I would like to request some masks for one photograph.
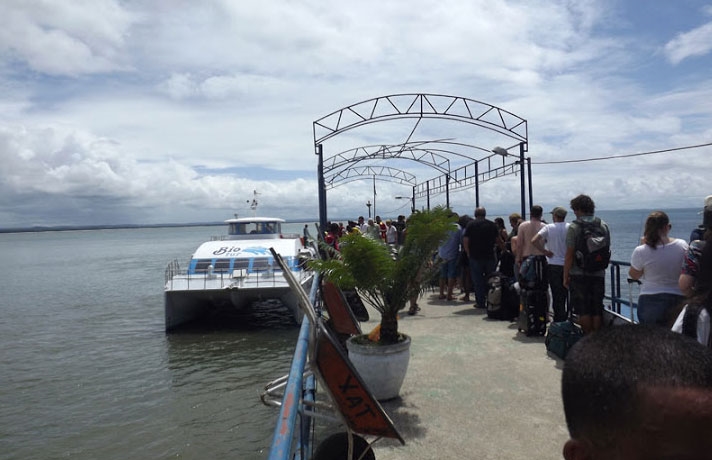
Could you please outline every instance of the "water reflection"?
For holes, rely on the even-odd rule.
[[[298,333],[298,326],[293,323],[287,309],[276,301],[254,304],[251,313],[235,314],[231,317],[215,319],[166,335],[167,367],[172,393],[172,419],[181,438],[173,453],[183,457],[201,457],[222,458],[238,454],[240,458],[263,458],[269,445],[278,413],[276,409],[262,405],[259,396],[266,383],[288,372]],[[239,446],[239,453],[233,450]]]

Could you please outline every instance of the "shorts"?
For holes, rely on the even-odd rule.
[[[453,279],[458,277],[459,273],[459,258],[454,258],[446,261],[444,259],[440,268],[440,277],[444,279]]]
[[[605,277],[579,275],[570,277],[569,291],[570,295],[570,304],[573,308],[573,312],[580,316],[602,316],[603,312],[603,300],[605,292]]]

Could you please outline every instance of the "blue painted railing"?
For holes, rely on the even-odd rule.
[[[309,318],[305,316],[302,323],[282,401],[278,421],[273,434],[273,440],[268,459],[273,460],[306,460],[311,458],[311,418],[303,411],[304,403],[309,403],[314,401],[316,390],[314,376],[309,373],[305,379],[304,374],[308,355],[311,324]],[[610,283],[605,298],[610,301],[610,310],[625,318],[631,318],[630,302],[628,292],[622,288],[621,275],[621,266],[625,270],[631,265],[627,262],[611,260],[609,268]],[[315,304],[319,280],[318,275],[313,282],[309,297],[311,302]],[[637,303],[632,302],[633,312],[637,307]],[[627,280],[627,271],[622,279]]]
[[[307,315],[305,315],[302,322],[290,370],[281,404],[279,418],[274,430],[273,439],[268,460],[305,460],[311,458],[311,418],[303,411],[304,403],[314,402],[316,390],[315,380],[313,374],[304,375],[308,355],[311,330],[312,325]],[[309,296],[311,303],[315,304],[320,279],[318,273],[314,279]]]
[[[637,311],[637,304],[636,300],[631,300],[632,295],[629,290],[633,288],[628,280],[627,270],[631,263],[621,261],[611,260],[608,270],[609,274],[609,284],[605,299],[610,300],[610,310],[627,319],[634,321],[636,320],[635,312]],[[622,279],[628,285],[624,290]],[[621,277],[621,270],[622,266],[624,271],[623,277]]]

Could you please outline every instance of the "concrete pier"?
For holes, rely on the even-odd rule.
[[[473,308],[472,302],[438,300],[438,294],[428,292],[417,302],[422,309],[412,317],[402,311],[398,330],[412,337],[411,356],[408,372],[399,398],[381,403],[405,440],[406,446],[386,438],[373,445],[377,460],[460,459],[527,459],[561,459],[563,444],[568,438],[560,394],[562,361],[547,354],[543,337],[529,338],[517,331],[516,323],[489,320],[483,310]],[[369,331],[379,323],[380,315],[372,309],[370,322],[362,323],[363,332]]]

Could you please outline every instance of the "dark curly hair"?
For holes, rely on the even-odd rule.
[[[585,215],[593,215],[595,211],[595,205],[592,199],[587,195],[581,194],[574,198],[570,202],[570,206],[572,210],[581,212]]]

